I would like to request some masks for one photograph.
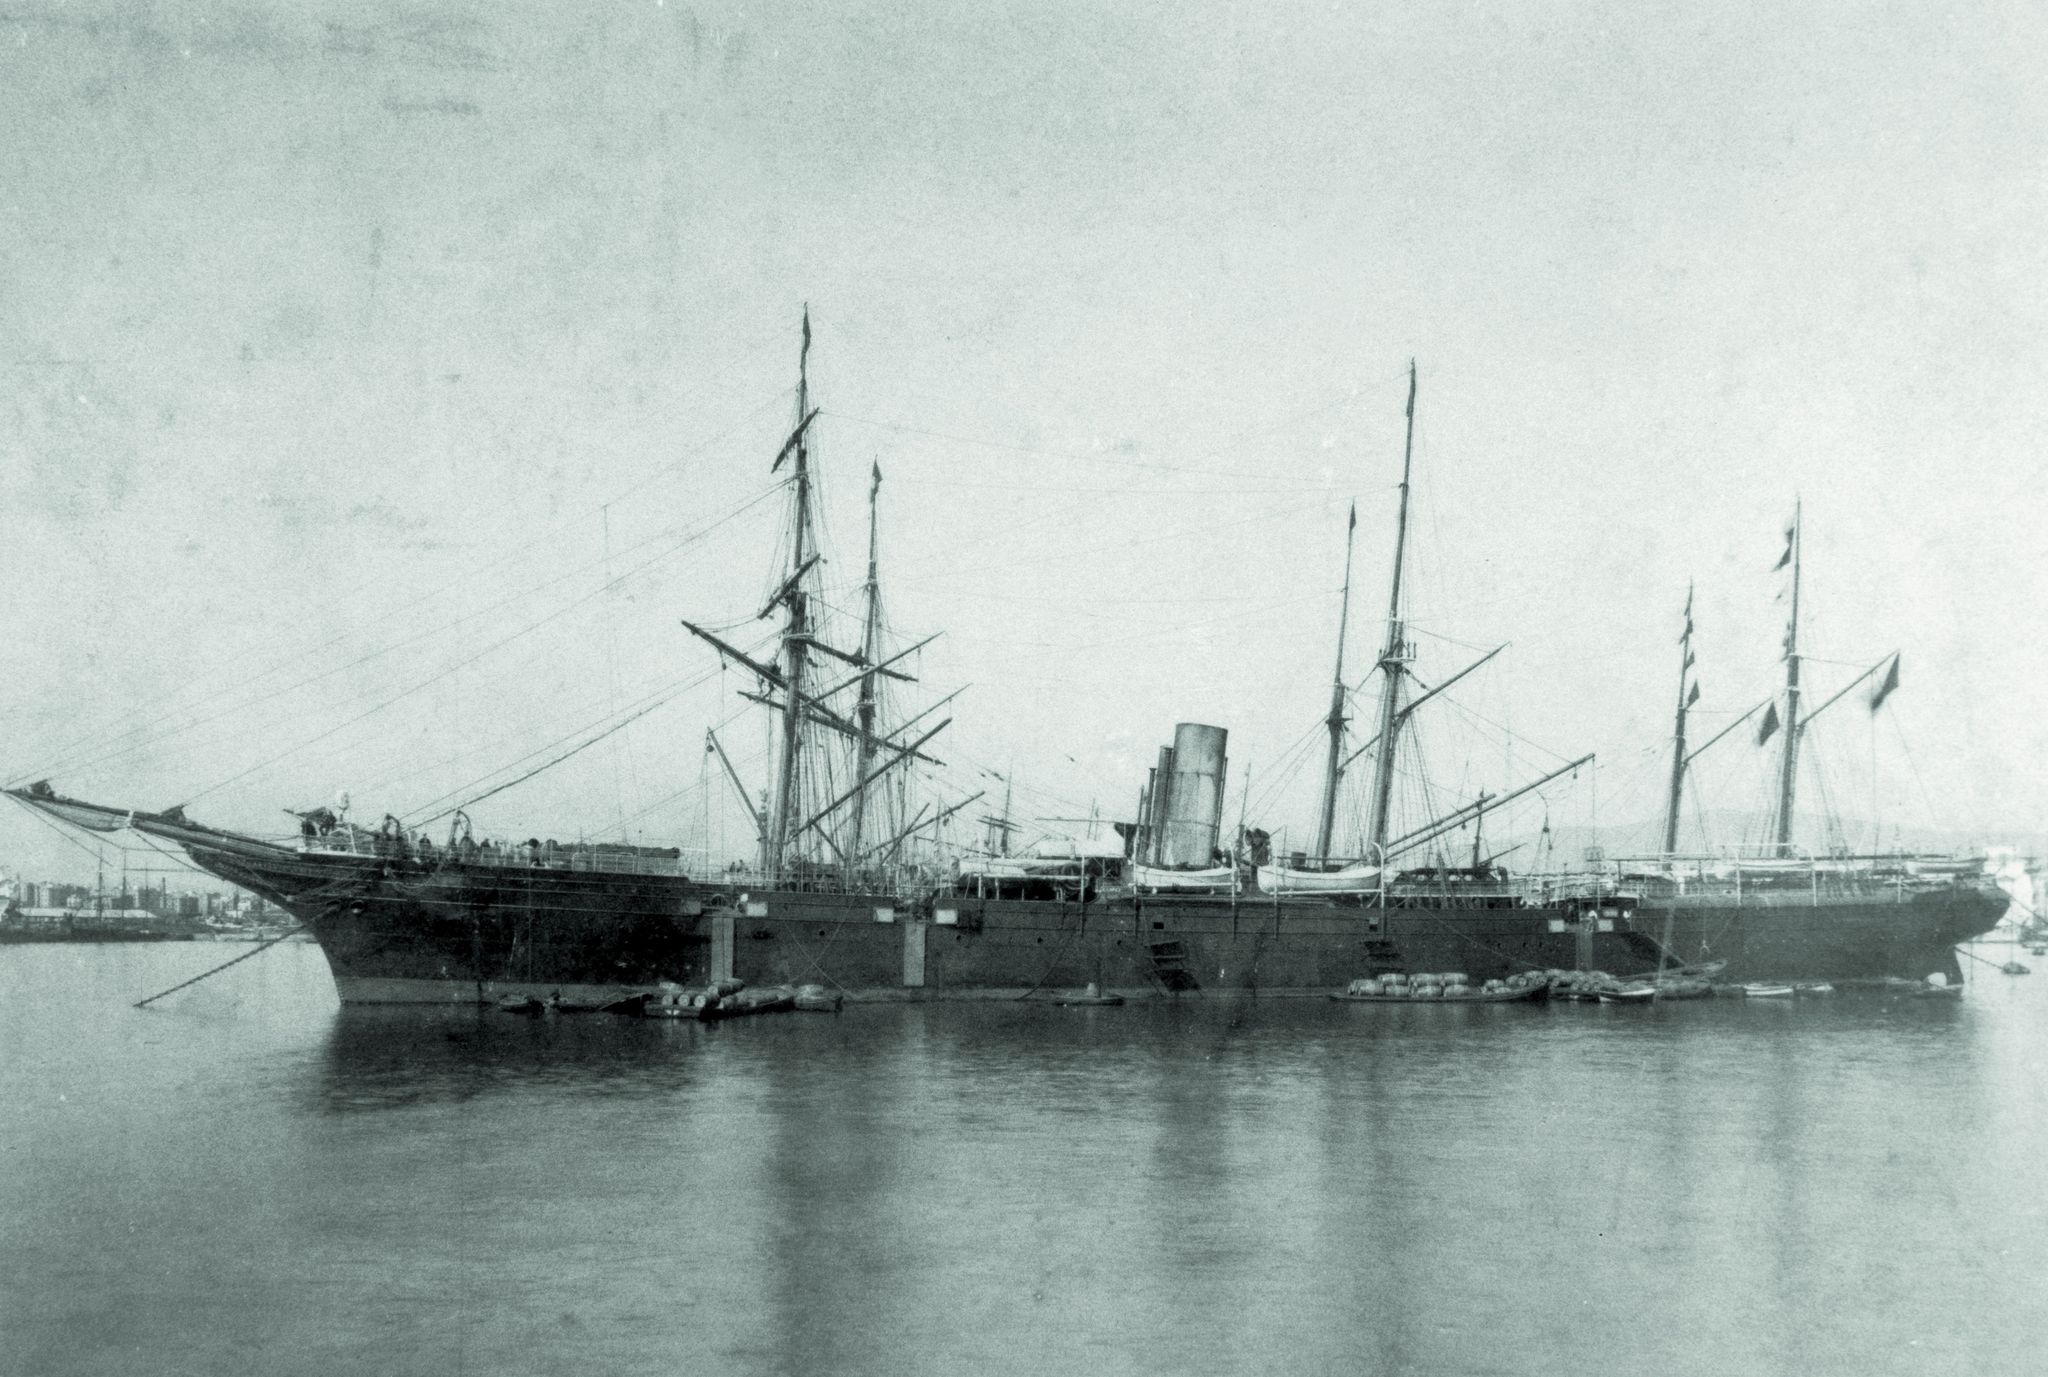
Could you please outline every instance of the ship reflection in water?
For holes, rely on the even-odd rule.
[[[2028,1068],[2048,1026],[2048,986],[1990,978],[1953,1003],[1854,993],[1816,1002],[1716,1000],[1666,1006],[1358,1005],[1275,999],[1070,1010],[1010,1003],[876,1006],[717,1025],[305,1005],[277,996],[319,989],[319,952],[279,949],[262,1004],[223,977],[153,1014],[129,1013],[118,998],[176,971],[161,953],[72,954],[0,973],[10,1171],[0,1176],[1,1335],[28,1372],[111,1371],[147,1353],[151,1370],[305,1372],[717,1370],[725,1373],[1419,1371],[1602,1371],[1855,1373],[2031,1370],[2043,1318],[2048,1239],[2034,1187],[2048,1112]]]

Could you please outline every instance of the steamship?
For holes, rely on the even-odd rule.
[[[869,487],[868,579],[854,648],[835,645],[819,580],[805,315],[793,427],[769,468],[788,485],[787,567],[762,616],[780,612],[778,653],[765,659],[687,620],[684,628],[756,682],[746,696],[775,714],[778,742],[768,789],[750,794],[714,732],[706,740],[755,830],[759,856],[740,870],[690,876],[675,849],[533,841],[511,846],[476,841],[458,812],[442,845],[393,818],[366,828],[323,809],[303,813],[297,838],[272,839],[208,827],[175,810],[145,813],[64,798],[46,782],[6,791],[21,803],[87,832],[135,831],[181,848],[196,865],[289,911],[320,943],[344,1003],[479,1003],[554,996],[593,1004],[647,990],[733,978],[756,984],[821,983],[854,999],[1020,997],[1089,985],[1124,995],[1331,992],[1364,975],[1459,971],[1475,982],[1555,967],[1643,973],[1707,956],[1732,962],[1731,974],[1833,976],[1869,969],[1920,977],[1969,924],[1956,883],[1935,926],[1900,945],[1840,942],[1824,921],[1730,927],[1609,872],[1517,877],[1481,853],[1476,836],[1486,813],[1588,763],[1583,756],[1529,784],[1402,831],[1392,823],[1396,749],[1414,713],[1491,655],[1424,691],[1413,688],[1402,596],[1416,395],[1412,365],[1392,575],[1373,735],[1352,750],[1344,666],[1356,513],[1351,516],[1315,845],[1277,856],[1266,832],[1223,828],[1228,733],[1213,724],[1181,723],[1140,792],[1135,821],[1116,825],[1117,845],[964,856],[942,870],[932,862],[941,823],[983,795],[942,807],[913,801],[912,778],[944,764],[930,753],[950,719],[924,725],[948,699],[903,716],[891,704],[915,649],[889,650],[877,571],[879,468]],[[1369,751],[1373,763],[1356,855],[1339,854],[1335,820],[1350,766]],[[1443,839],[1470,826],[1475,836],[1470,864],[1445,864]]]

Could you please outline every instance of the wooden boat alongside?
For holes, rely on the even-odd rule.
[[[697,1016],[700,1021],[714,1022],[768,1013],[794,1011],[797,1007],[796,991],[785,986],[742,990],[734,994],[723,996],[713,996],[697,1008]]]

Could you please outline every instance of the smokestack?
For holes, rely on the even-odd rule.
[[[1155,830],[1161,834],[1163,863],[1170,866],[1206,867],[1211,864],[1218,838],[1227,768],[1227,732],[1224,728],[1192,723],[1177,724],[1173,748],[1162,751],[1161,779],[1170,781],[1163,791],[1166,801],[1162,826],[1160,808],[1155,800]]]

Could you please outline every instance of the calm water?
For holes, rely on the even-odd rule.
[[[0,1372],[31,1374],[1299,1372],[2028,1373],[2048,1370],[2048,1224],[2042,1208],[2048,977],[1983,976],[1959,1005],[1858,994],[1800,1003],[1717,1000],[1649,1010],[1592,1006],[1386,1007],[1291,1001],[1073,1011],[1010,1004],[858,1009],[713,1026],[337,1008],[317,949],[289,943],[143,1013],[125,1004],[233,953],[214,945],[0,948]]]

